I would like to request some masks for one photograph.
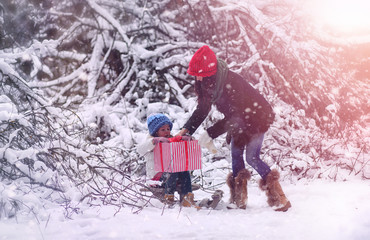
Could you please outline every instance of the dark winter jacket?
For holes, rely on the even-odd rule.
[[[224,114],[224,119],[220,120],[207,130],[210,137],[215,138],[226,132],[231,136],[238,145],[244,145],[248,143],[250,136],[256,133],[262,133],[267,131],[274,118],[274,114],[272,108],[265,98],[244,79],[239,74],[229,71],[225,80],[222,95],[214,102],[212,102],[216,81],[216,75],[204,78],[202,81],[196,81],[195,86],[195,90],[198,96],[198,106],[184,126],[188,130],[190,134],[193,134],[207,116],[211,109],[213,103],[220,112]]]

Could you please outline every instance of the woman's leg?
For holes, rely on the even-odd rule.
[[[234,139],[232,139],[231,142],[231,147],[232,163],[232,167],[233,177],[236,177],[239,171],[243,169],[245,169],[244,159],[243,158],[244,146],[239,147],[234,143]]]
[[[233,173],[228,175],[227,180],[227,184],[230,189],[230,203],[235,203],[237,207],[242,209],[246,209],[247,193],[247,182],[250,178],[250,173],[245,167],[243,156],[245,146],[237,146],[234,141],[234,139],[231,140],[232,162],[232,167]]]
[[[262,145],[264,137],[264,133],[257,133],[252,136],[249,143],[245,146],[246,152],[246,159],[247,163],[255,169],[262,178],[263,179],[265,179],[268,174],[269,174],[271,170],[269,166],[264,162],[260,159],[260,152]]]
[[[271,170],[267,164],[260,159],[260,151],[263,143],[264,133],[259,133],[252,136],[249,143],[246,147],[246,159],[247,163],[251,165],[259,174],[262,178],[259,185],[262,190],[265,191],[268,198],[268,204],[273,207],[274,207],[275,211],[287,211],[291,206],[291,204],[284,193],[279,182],[280,175],[276,169]]]

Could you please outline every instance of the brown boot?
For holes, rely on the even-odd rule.
[[[247,169],[242,169],[235,178],[235,202],[238,208],[242,209],[246,209],[246,204],[248,197],[247,186],[247,182],[251,177],[251,175]]]
[[[194,207],[198,210],[201,208],[195,204],[197,203],[194,202],[194,194],[190,192],[186,194],[183,198],[181,205],[184,207]]]
[[[175,201],[174,198],[174,194],[165,194],[164,197],[164,201],[162,201],[166,204],[170,205],[174,205]]]
[[[290,202],[285,195],[283,191],[279,182],[280,175],[278,171],[274,169],[267,176],[265,180],[261,179],[260,184],[259,183],[261,190],[266,191],[266,195],[268,199],[267,201],[269,205],[269,206],[273,207],[275,211],[286,211],[291,207],[291,203]]]

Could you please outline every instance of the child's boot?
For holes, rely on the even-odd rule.
[[[190,192],[186,194],[183,198],[181,206],[182,205],[184,207],[194,207],[198,210],[201,208],[195,204],[197,203],[194,202],[194,194]]]
[[[174,205],[175,201],[174,198],[174,194],[165,194],[164,197],[164,203],[170,205]]]

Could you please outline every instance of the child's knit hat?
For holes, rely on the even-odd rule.
[[[156,114],[151,114],[147,119],[147,123],[150,135],[153,136],[154,136],[159,129],[160,128],[165,125],[167,124],[170,126],[170,130],[172,130],[172,127],[173,125],[169,118],[163,114],[158,113]]]
[[[189,69],[188,67],[187,73],[193,76],[195,76],[208,77],[216,74],[217,72],[217,59],[215,53],[206,45],[204,45],[196,51],[191,60],[189,64]]]

